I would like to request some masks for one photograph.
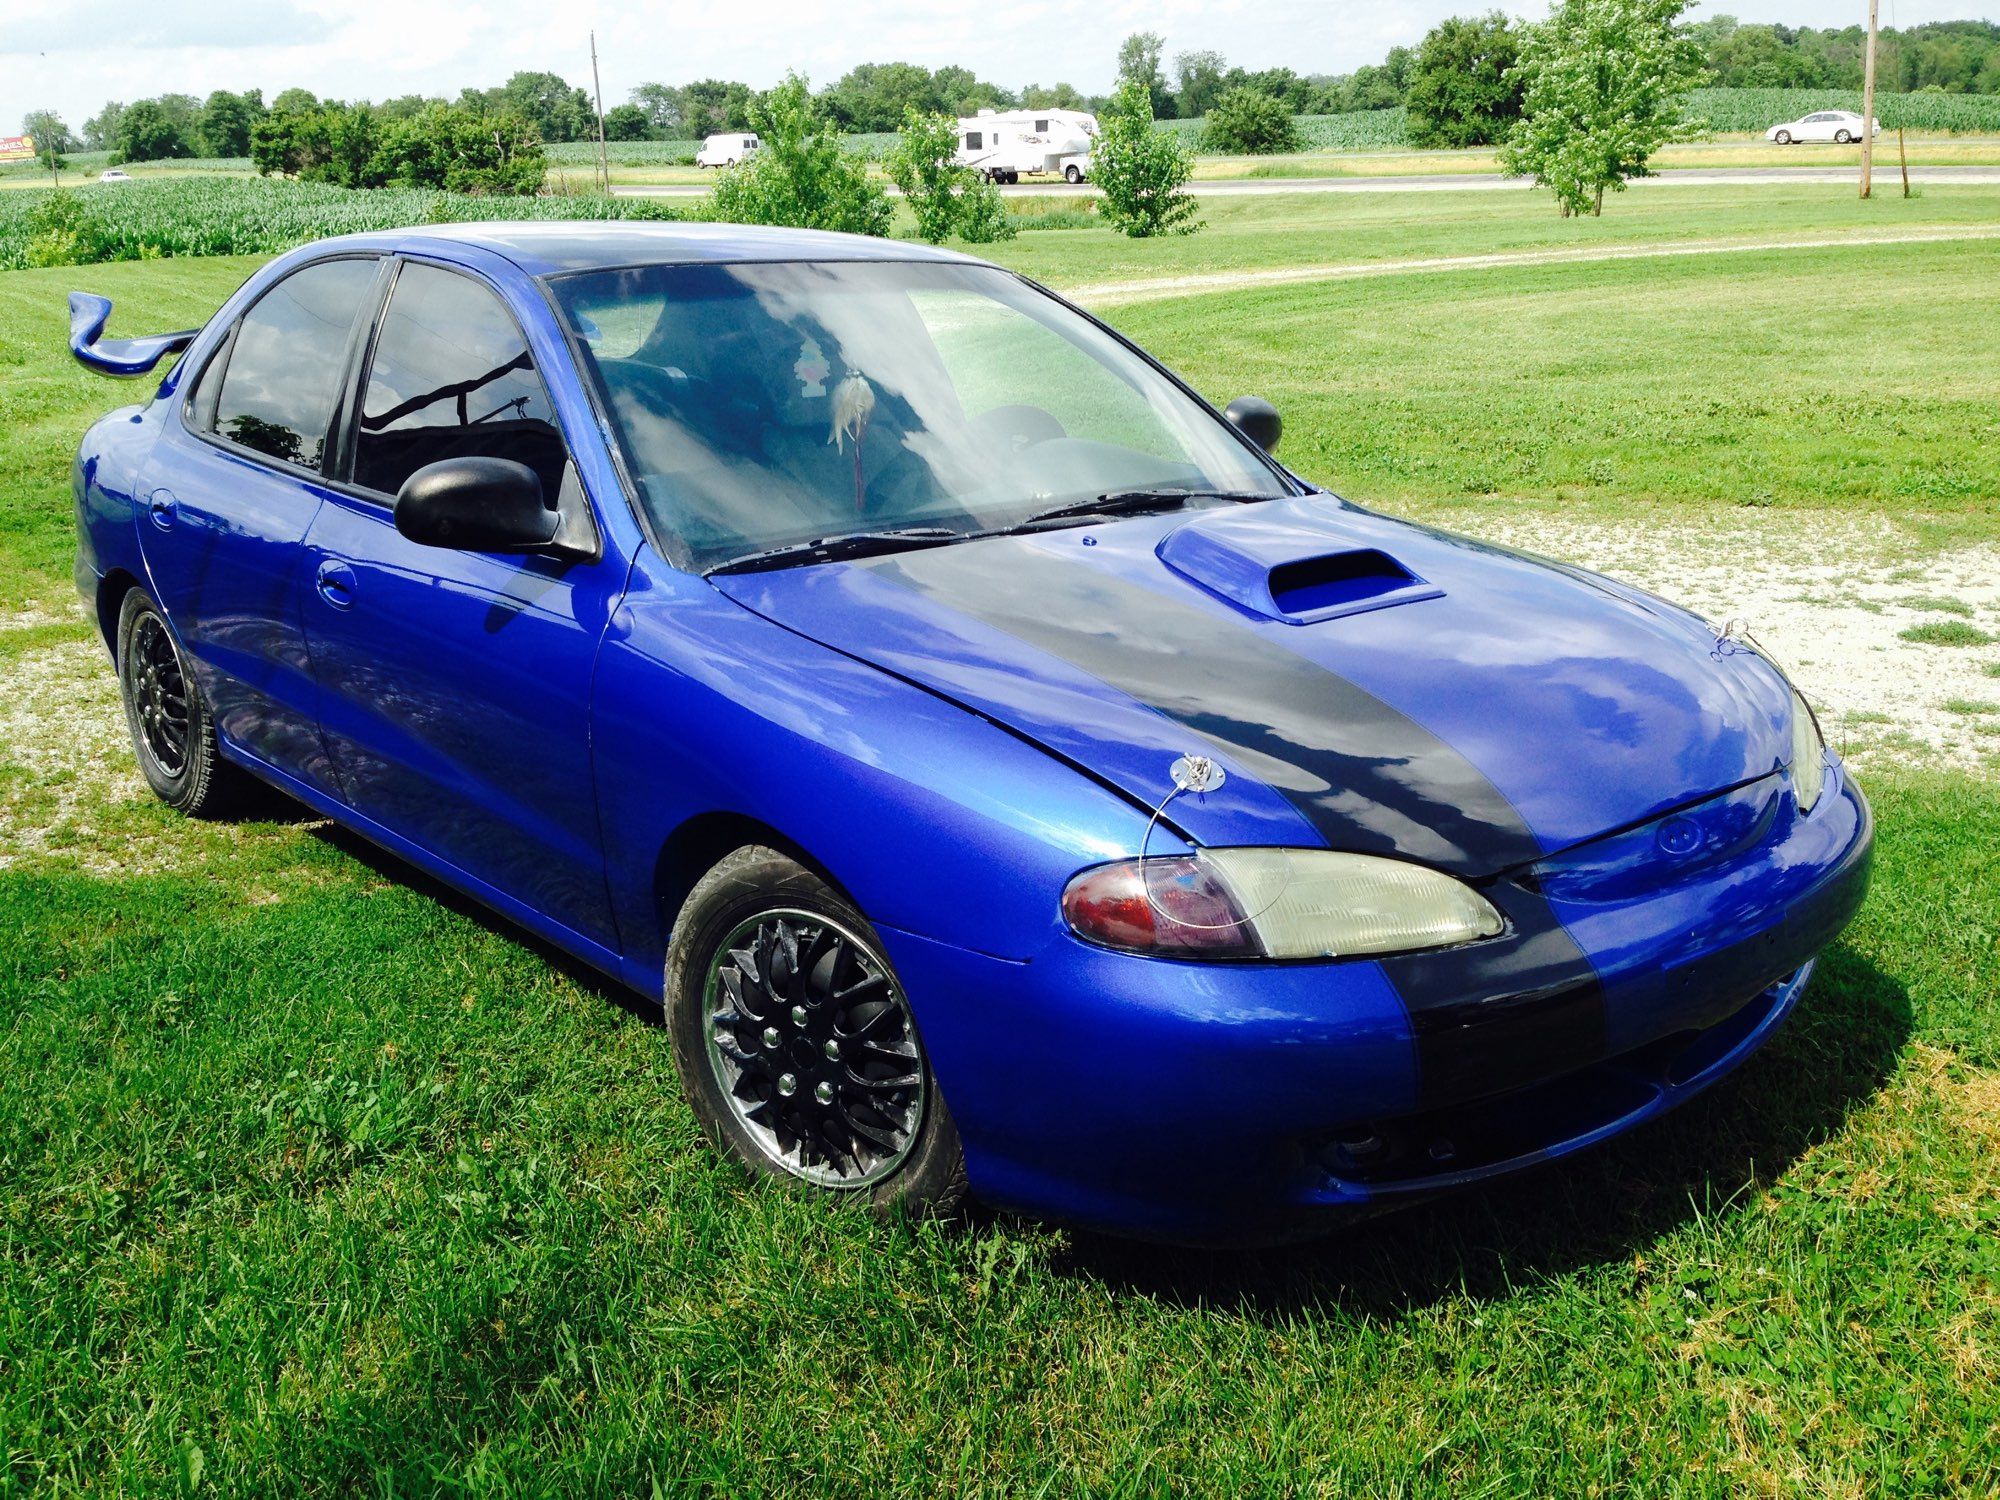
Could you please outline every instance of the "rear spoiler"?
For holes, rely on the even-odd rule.
[[[164,356],[184,351],[199,334],[200,329],[129,339],[101,339],[114,304],[107,298],[83,292],[71,292],[68,297],[70,330],[69,347],[76,360],[97,373],[130,377],[150,372]]]

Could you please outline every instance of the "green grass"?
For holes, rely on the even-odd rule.
[[[1959,536],[2000,537],[2000,409],[1986,339],[2000,335],[2000,240],[1695,255],[1303,281],[1102,305],[1115,322],[1221,402],[1249,391],[1270,397],[1287,416],[1286,459],[1355,499],[1474,506],[1493,496],[1652,512],[1714,504],[1871,512]],[[998,248],[997,258],[1091,297],[1091,287],[1168,275],[1255,272],[1261,265],[1361,265],[1390,260],[1722,239],[1833,237],[1839,227],[1952,228],[1996,215],[2000,193],[1934,194],[1884,220],[1843,192],[1783,190],[1768,204],[1738,190],[1701,193],[1696,212],[1662,194],[1619,203],[1602,221],[1562,221],[1498,194],[1273,200],[1271,231],[1259,234],[1255,200],[1214,200],[1209,231],[1158,248],[1099,235],[1048,233]],[[1870,379],[1802,389],[1800,371],[1867,367]],[[1849,317],[1854,278],[1865,278],[1880,322]]]
[[[981,250],[1062,289],[1153,276],[1589,247],[1884,235],[1943,229],[1990,229],[2000,224],[2000,187],[1932,184],[1918,200],[1885,195],[1861,204],[1845,186],[1784,183],[1633,191],[1609,197],[1603,217],[1563,220],[1541,194],[1478,191],[1425,193],[1283,194],[1211,198],[1200,205],[1206,227],[1196,235],[1149,242],[1103,233],[1070,239],[1040,237]]]
[[[2000,714],[2000,704],[1991,701],[1954,697],[1944,700],[1942,706],[1946,711],[1957,714],[1971,716],[1980,716]]]
[[[1924,623],[1899,632],[1902,639],[1929,645],[1956,647],[1983,646],[1997,639],[1988,632],[1962,621],[1950,620]]]
[[[1894,602],[1903,607],[1922,611],[1955,615],[1964,618],[1971,618],[1975,612],[1971,605],[1955,597],[1943,596],[1918,595],[1901,598]]]
[[[0,1072],[0,1489],[137,1493],[571,1493],[1665,1495],[1990,1493],[2000,1469],[2000,778],[1891,769],[1867,777],[1881,825],[1874,893],[1784,1033],[1743,1074],[1665,1122],[1574,1162],[1282,1253],[1196,1255],[986,1219],[959,1233],[875,1222],[753,1186],[710,1156],[677,1093],[665,1037],[598,981],[354,839],[295,815],[226,826],[179,821],[135,789],[101,652],[68,608],[70,452],[91,416],[146,391],[84,374],[62,354],[62,291],[82,284],[118,298],[117,332],[199,322],[259,261],[242,257],[0,273],[0,717]],[[1286,409],[1288,457],[1359,497],[1425,510],[1671,515],[1700,548],[1704,522],[1764,492],[1840,526],[1889,524],[1912,547],[1992,533],[1996,249],[1959,245],[1411,274],[1111,306],[1111,316],[1219,397],[1259,388]],[[1273,202],[1272,262],[1546,243],[1557,221],[1471,203]],[[1053,230],[1004,253],[1074,281],[1257,266],[1254,222],[1228,215],[1197,240],[1133,247],[1099,230]],[[1770,380],[1804,365],[1870,370],[1858,393],[1819,402],[1779,400]],[[1754,205],[1689,189],[1694,226],[1634,213],[1658,237],[1754,219]],[[1870,211],[1831,195],[1802,209],[1821,229]]]

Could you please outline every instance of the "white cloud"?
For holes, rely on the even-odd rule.
[[[462,86],[497,84],[518,69],[548,69],[589,87],[588,31],[597,30],[606,106],[622,101],[636,83],[716,76],[767,85],[793,68],[824,84],[862,61],[908,60],[933,67],[955,62],[1006,86],[1067,81],[1091,93],[1109,88],[1119,41],[1132,30],[1153,29],[1165,35],[1168,52],[1210,47],[1246,67],[1288,66],[1301,73],[1341,72],[1379,60],[1390,45],[1414,43],[1443,16],[1489,9],[1489,0],[1412,0],[1386,5],[1317,0],[992,0],[954,4],[928,0],[744,0],[722,4],[606,3],[602,0],[489,0],[475,7],[424,0],[205,0],[195,5],[162,5],[159,0],[87,0],[62,10],[20,13],[0,41],[0,134],[32,108],[55,108],[75,127],[109,99],[262,87],[267,97],[296,84],[328,97],[379,99],[412,91],[454,96]],[[1710,9],[1793,24],[1838,25],[1821,0],[1716,0]],[[1978,16],[1983,6],[1958,0],[1906,0],[1898,6],[1900,24]],[[1504,5],[1522,16],[1543,13],[1547,0]]]

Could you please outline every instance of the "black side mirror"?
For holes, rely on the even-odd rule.
[[[1282,419],[1276,408],[1269,402],[1259,397],[1245,396],[1232,401],[1226,409],[1225,416],[1234,426],[1259,447],[1267,452],[1275,452],[1280,440],[1282,431]]]
[[[546,501],[540,480],[533,470],[518,462],[490,457],[460,457],[427,464],[413,472],[400,488],[394,504],[394,522],[400,534],[418,544],[480,552],[530,552],[549,546],[557,534],[560,513]]]

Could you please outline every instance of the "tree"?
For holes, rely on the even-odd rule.
[[[119,121],[125,107],[121,102],[108,101],[96,115],[86,120],[83,130],[83,144],[88,150],[111,150],[116,148]]]
[[[517,71],[500,88],[462,90],[456,107],[477,114],[514,114],[533,126],[540,140],[562,142],[595,138],[595,115],[588,95],[551,71]]]
[[[358,188],[383,186],[389,179],[393,164],[381,155],[388,123],[368,105],[350,106],[328,104],[309,108],[275,108],[252,126],[249,155],[260,174],[293,176],[301,180]]]
[[[1080,110],[1086,108],[1087,100],[1073,85],[1060,82],[1050,86],[1030,85],[1023,88],[1018,98],[1022,109],[1065,109]]]
[[[1500,142],[1520,115],[1525,80],[1518,70],[1521,35],[1506,15],[1496,11],[1482,18],[1448,18],[1427,35],[1417,53],[1406,96],[1411,143],[1417,147],[1453,149]]]
[[[860,132],[881,132],[897,129],[908,109],[926,113],[942,111],[944,102],[930,71],[913,63],[860,64],[821,94],[821,106],[832,120],[845,129]]]
[[[1692,0],[1561,0],[1551,17],[1528,31],[1519,65],[1526,78],[1523,117],[1514,127],[1501,153],[1501,167],[1511,175],[1526,175],[1555,192],[1561,214],[1601,213],[1605,189],[1622,190],[1629,177],[1649,175],[1648,158],[1661,145],[1697,134],[1701,122],[1683,120],[1683,97],[1705,77],[1699,46],[1680,20]]]
[[[1224,92],[1223,76],[1227,65],[1221,53],[1210,50],[1181,52],[1174,58],[1178,84],[1178,106],[1181,116],[1191,118],[1207,114]]]
[[[251,128],[264,112],[261,90],[252,90],[240,95],[224,90],[215,90],[208,98],[202,110],[199,131],[201,142],[207,155],[218,158],[234,158],[248,155]]]
[[[299,87],[291,87],[280,92],[271,103],[270,108],[272,112],[283,110],[298,112],[316,110],[322,103],[310,90]]]
[[[893,212],[885,191],[869,178],[865,162],[844,150],[836,133],[812,97],[806,80],[794,74],[754,102],[750,109],[750,126],[760,136],[761,150],[723,174],[712,195],[710,207],[713,217],[732,222],[831,230],[882,236],[888,232]]]
[[[37,156],[45,167],[53,167],[49,159],[77,149],[79,143],[55,111],[35,110],[28,113],[22,121],[22,133],[32,138]]]
[[[1129,35],[1120,46],[1118,56],[1118,80],[1121,85],[1134,80],[1146,87],[1152,118],[1173,117],[1175,100],[1165,83],[1162,65],[1164,41],[1159,34],[1148,31]]]
[[[705,79],[687,85],[680,91],[683,105],[685,137],[698,140],[717,132],[749,130],[754,94],[747,85],[739,82]]]
[[[604,126],[606,139],[616,141],[640,141],[652,138],[652,123],[646,111],[636,104],[627,103],[614,106],[605,114]]]
[[[883,163],[915,216],[920,237],[935,245],[954,233],[969,241],[983,242],[1012,237],[1014,231],[996,187],[981,174],[957,164],[958,129],[955,117],[939,113],[924,114],[912,108],[907,111],[899,139]]]
[[[1193,199],[1183,190],[1194,168],[1189,152],[1176,135],[1154,129],[1150,93],[1142,78],[1126,78],[1103,117],[1092,157],[1091,175],[1102,191],[1102,217],[1133,238],[1194,231],[1200,227]]]
[[[22,123],[22,133],[31,138],[38,163],[52,174],[59,187],[61,172],[69,167],[65,153],[75,149],[78,143],[58,114],[47,109],[28,112]]]
[[[1203,138],[1209,149],[1225,152],[1264,154],[1299,150],[1300,142],[1290,109],[1278,99],[1249,87],[1237,87],[1226,92],[1209,112]]]
[[[630,91],[630,103],[645,115],[648,123],[648,134],[653,138],[667,140],[684,137],[684,117],[683,90],[661,83],[642,83]]]
[[[126,107],[119,116],[114,148],[130,161],[145,161],[193,156],[194,146],[170,113],[158,100],[142,99]]]
[[[934,83],[945,113],[958,117],[974,115],[981,108],[1008,109],[1016,106],[1016,98],[1010,91],[977,78],[971,70],[956,66],[945,66],[934,73]]]

